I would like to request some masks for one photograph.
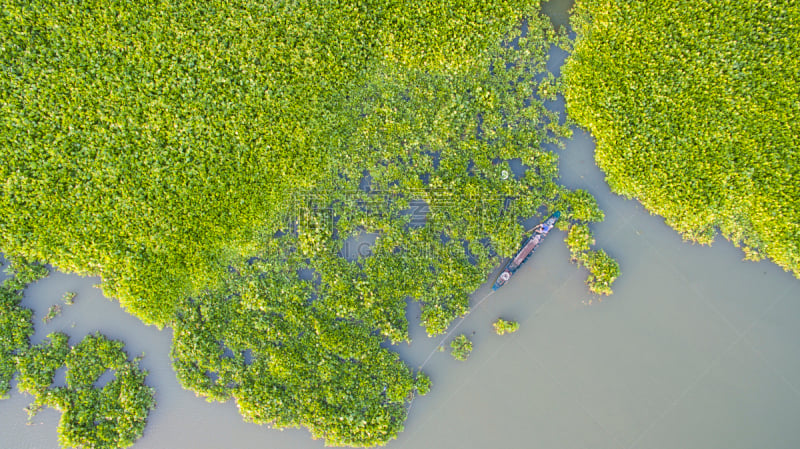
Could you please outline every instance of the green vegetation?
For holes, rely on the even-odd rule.
[[[227,288],[186,301],[181,306],[182,311],[174,326],[173,358],[175,371],[182,385],[212,400],[236,399],[241,414],[250,422],[268,423],[277,428],[306,426],[315,438],[325,438],[326,444],[341,446],[374,446],[395,437],[402,429],[406,414],[406,403],[412,396],[414,389],[425,390],[426,377],[418,374],[417,381],[397,354],[381,348],[382,338],[361,322],[334,318],[333,310],[313,306],[309,299],[311,285],[298,279],[296,272],[283,263],[256,262],[252,267],[242,269]]]
[[[0,291],[0,399],[7,399],[11,378],[19,371],[17,389],[35,396],[28,409],[30,418],[45,405],[63,411],[58,430],[59,443],[63,447],[106,448],[119,448],[131,446],[142,434],[149,412],[155,405],[153,398],[154,390],[143,383],[148,372],[138,369],[138,360],[128,361],[121,342],[109,340],[101,335],[87,336],[76,347],[70,348],[67,335],[60,333],[49,334],[47,343],[30,346],[30,338],[33,333],[32,311],[19,306],[25,286],[48,275],[46,267],[13,258],[6,271],[13,276],[4,281]],[[67,383],[65,387],[52,386],[56,371],[62,367],[66,367]],[[113,370],[115,378],[101,388],[95,387],[95,383],[106,370]]]
[[[46,277],[49,273],[46,267],[36,262],[31,262],[24,258],[17,257],[11,258],[5,270],[10,277],[5,280],[3,285],[9,289],[21,293],[28,285]]]
[[[589,289],[594,293],[608,295],[613,293],[611,286],[620,274],[619,264],[603,250],[592,250],[595,240],[588,226],[588,222],[596,222],[604,219],[604,213],[599,208],[594,198],[587,192],[581,189],[564,194],[560,199],[560,207],[568,211],[566,220],[557,222],[558,227],[569,230],[565,239],[570,250],[571,260],[588,269],[589,275],[585,281]]]
[[[492,324],[497,335],[503,335],[507,333],[512,333],[516,332],[519,328],[519,323],[512,321],[508,321],[498,318],[498,320]]]
[[[800,6],[791,1],[654,1],[578,0],[574,23],[578,36],[574,53],[564,69],[568,110],[573,119],[590,130],[597,142],[596,158],[613,191],[637,199],[652,212],[664,216],[667,223],[689,240],[711,244],[717,229],[755,261],[767,256],[800,278],[800,155],[798,151],[800,88]],[[606,264],[602,256],[596,256],[589,264]]]
[[[611,287],[613,283],[620,274],[619,264],[603,250],[590,250],[591,246],[596,243],[587,224],[583,223],[571,225],[565,241],[569,247],[572,261],[579,263],[588,269],[590,273],[586,281],[590,291],[598,294],[609,295],[613,293]]]
[[[68,343],[68,336],[62,333],[52,333],[47,336],[48,342],[26,348],[17,355],[15,360],[19,373],[17,387],[19,391],[28,393],[36,397],[41,396],[52,384],[56,371],[64,365],[66,358],[70,351],[70,347]],[[34,405],[31,409],[39,408]]]
[[[566,192],[560,197],[556,207],[560,210],[567,212],[557,224],[561,229],[565,229],[568,223],[581,222],[595,222],[602,221],[605,217],[604,213],[598,206],[595,198],[588,192],[581,189],[576,189],[578,190]]]
[[[451,348],[451,354],[456,360],[463,361],[467,360],[470,354],[473,349],[473,345],[466,335],[461,334],[453,339],[450,344]]]
[[[67,292],[63,295],[62,300],[65,304],[66,305],[73,305],[75,300],[76,294],[75,292]]]
[[[20,306],[23,289],[29,284],[46,276],[48,272],[46,268],[40,265],[30,264],[20,259],[12,259],[5,271],[12,277],[7,278],[0,287],[0,399],[7,398],[10,387],[10,382],[16,371],[14,356],[28,347],[30,337],[33,333],[32,312],[28,309]]]
[[[66,7],[42,1],[10,2],[1,18],[0,59],[6,63],[0,77],[0,170],[7,194],[0,196],[0,247],[10,253],[38,257],[68,271],[102,275],[104,292],[149,324],[173,326],[173,362],[180,384],[211,400],[235,399],[245,419],[278,427],[305,427],[331,445],[372,446],[385,443],[401,431],[410,399],[430,389],[430,381],[379,344],[409,340],[406,300],[420,301],[425,332],[436,336],[469,310],[468,297],[501,261],[515,252],[524,233],[520,218],[545,215],[558,208],[577,221],[596,219],[581,209],[592,201],[586,193],[572,192],[557,183],[557,155],[540,149],[544,142],[562,146],[570,127],[542,104],[563,89],[561,83],[545,73],[549,48],[568,43],[538,12],[538,3],[521,1],[346,4],[326,2],[264,3],[246,0],[207,2],[203,8],[176,0],[144,6],[97,0]],[[368,257],[350,257],[346,243],[365,234],[378,235]],[[522,162],[525,174],[509,176],[515,162]],[[413,211],[416,203],[430,208],[424,216]]]
[[[538,86],[532,75],[544,70],[546,38],[557,39],[541,30],[537,2],[416,2],[412,5],[379,3],[212,1],[199,9],[194,2],[174,0],[148,6],[97,0],[66,6],[40,0],[6,2],[1,20],[0,55],[4,67],[0,75],[0,173],[6,195],[0,196],[0,247],[8,254],[24,254],[51,262],[66,271],[103,275],[103,291],[146,322],[164,326],[172,320],[181,296],[217,285],[231,258],[246,257],[257,249],[258,238],[284,228],[297,188],[334,188],[345,176],[358,182],[364,169],[387,169],[386,177],[407,176],[400,167],[426,162],[422,151],[456,153],[465,149],[501,158],[533,156],[540,139],[564,131],[536,105],[520,116],[519,105]],[[522,17],[531,17],[531,34],[515,53],[498,45],[505,36],[512,39]],[[394,108],[423,103],[425,111],[398,124]],[[495,67],[495,87],[480,85],[490,77],[490,64],[505,52],[516,56]],[[527,79],[516,88],[499,90],[500,82],[523,76]],[[476,141],[478,114],[484,119],[486,143]],[[427,89],[414,92],[414,82],[426,76]],[[446,177],[436,181],[440,188],[457,187]],[[474,171],[484,171],[492,165],[480,161]],[[357,157],[365,147],[369,161]],[[448,127],[456,119],[463,126]]]
[[[147,373],[138,367],[138,360],[128,361],[121,342],[110,340],[99,334],[87,336],[75,347],[69,348],[66,334],[50,334],[49,342],[26,349],[17,358],[20,372],[19,389],[34,395],[34,400],[28,410],[31,417],[46,405],[62,411],[58,432],[59,444],[63,447],[106,448],[118,448],[129,447],[142,435],[148,414],[155,405],[154,390],[143,383]],[[62,365],[66,366],[67,385],[63,387],[51,387],[56,370]],[[94,384],[107,370],[111,370],[115,377],[100,388]]]
[[[432,387],[432,381],[425,373],[421,371],[417,373],[416,384],[416,390],[419,395],[425,395],[429,392]]]
[[[61,306],[57,304],[55,304],[50,306],[47,313],[42,319],[43,322],[46,323],[50,321],[59,315],[62,311]]]
[[[620,269],[618,263],[605,252],[603,249],[585,252],[581,254],[580,263],[584,265],[590,272],[586,282],[592,292],[597,294],[608,295],[612,294],[611,284],[616,280],[620,273]]]
[[[579,224],[570,226],[565,240],[570,250],[572,260],[579,260],[586,253],[590,250],[591,246],[595,244],[595,240],[587,224]]]

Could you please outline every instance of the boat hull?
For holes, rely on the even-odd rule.
[[[560,212],[557,211],[546,220],[535,227],[532,235],[526,240],[510,262],[508,262],[501,273],[497,277],[492,287],[493,290],[497,290],[507,283],[520,266],[524,264],[535,250],[541,243],[553,227],[560,216]]]

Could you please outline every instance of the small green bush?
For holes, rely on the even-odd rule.
[[[451,355],[457,360],[464,361],[468,358],[470,354],[473,349],[473,344],[467,337],[467,336],[463,334],[456,337],[452,340],[450,344],[451,348]]]
[[[430,390],[432,386],[432,382],[429,376],[423,372],[419,371],[416,376],[415,383],[415,387],[419,395],[426,395]]]
[[[56,317],[60,314],[62,310],[60,305],[56,304],[50,306],[47,313],[42,319],[43,323],[47,323]]]
[[[63,295],[62,300],[66,305],[73,305],[75,301],[76,293],[74,292],[68,291]]]
[[[603,249],[594,251],[589,251],[585,258],[585,264],[590,273],[589,277],[587,278],[586,283],[591,291],[598,294],[609,295],[612,293],[611,285],[620,274],[619,264],[607,254]]]
[[[519,328],[519,323],[514,321],[508,321],[498,318],[498,320],[492,324],[497,335],[503,335],[507,333],[512,333],[516,332]]]

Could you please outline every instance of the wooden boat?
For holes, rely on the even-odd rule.
[[[533,228],[531,237],[526,240],[520,249],[506,266],[502,272],[498,276],[492,288],[494,290],[496,290],[505,284],[522,264],[526,261],[539,245],[553,227],[555,223],[560,217],[560,212],[556,211],[546,220]]]

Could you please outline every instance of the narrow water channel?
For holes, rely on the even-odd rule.
[[[488,297],[488,285],[473,295],[473,311],[454,332],[470,334],[476,348],[466,363],[435,350],[441,339],[428,339],[419,325],[417,305],[410,305],[408,312],[413,344],[394,347],[411,366],[423,366],[435,384],[430,394],[414,401],[403,433],[388,448],[603,448],[800,448],[800,428],[795,424],[800,412],[800,282],[770,262],[745,262],[741,252],[719,238],[712,247],[687,244],[658,217],[649,215],[638,203],[612,194],[593,160],[593,140],[578,129],[560,156],[561,181],[567,186],[592,191],[607,215],[605,221],[592,226],[599,244],[620,262],[623,273],[614,286],[615,294],[601,301],[588,294],[583,282],[587,274],[570,263],[563,232],[554,230],[534,256],[505,287]],[[126,342],[129,355],[145,354],[142,366],[151,372],[147,382],[156,388],[158,404],[136,449],[189,448],[323,448],[303,430],[277,431],[243,422],[233,403],[210,403],[179,387],[169,362],[170,331],[145,326],[92,286],[100,279],[55,273],[27,289],[23,305],[35,310],[36,344],[50,331],[65,331],[74,343],[95,330]],[[15,392],[0,404],[0,448],[56,449],[57,412],[45,408],[29,426],[23,409],[32,398]],[[65,291],[77,291],[76,303],[47,325],[40,323],[50,304],[57,304]],[[518,321],[522,328],[515,334],[497,337],[490,326],[498,317]],[[556,22],[565,20],[568,1],[555,0],[545,6]],[[552,69],[557,70],[565,55],[554,52]]]

